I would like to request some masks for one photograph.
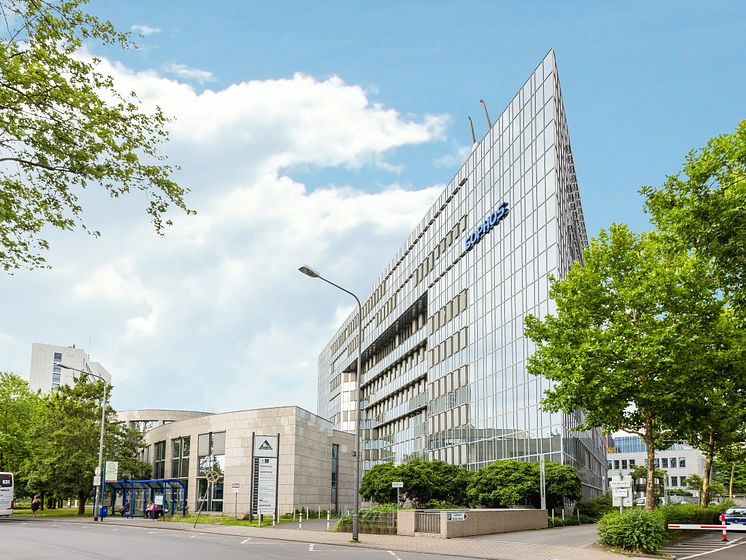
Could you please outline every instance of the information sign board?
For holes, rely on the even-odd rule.
[[[458,512],[455,512],[451,513],[447,513],[447,520],[450,521],[465,521],[468,517],[467,513]]]
[[[396,481],[392,482],[392,488],[403,488],[403,482],[399,481]]]
[[[118,462],[114,461],[105,461],[105,477],[104,482],[116,482],[118,479]]]

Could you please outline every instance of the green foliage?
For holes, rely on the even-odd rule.
[[[611,496],[602,496],[590,500],[577,502],[575,507],[576,511],[580,513],[581,520],[586,519],[590,522],[596,522],[604,515],[615,510],[613,505]]]
[[[685,251],[692,251],[703,260],[713,263],[713,272],[723,293],[731,299],[743,318],[746,312],[746,213],[746,120],[740,122],[734,133],[721,135],[710,140],[705,147],[689,152],[680,173],[668,177],[662,188],[644,187],[641,192],[646,196],[646,210],[651,214],[651,220],[672,245]]]
[[[718,454],[714,463],[714,470],[713,479],[722,484],[728,489],[728,493],[731,498],[734,492],[746,492],[746,442],[738,442],[722,448]]]
[[[473,477],[467,493],[470,502],[489,508],[507,507],[521,503],[527,503],[536,499],[539,493],[539,464],[512,460],[499,460],[478,470]]]
[[[694,504],[670,504],[659,509],[664,516],[666,525],[671,524],[712,524],[717,523],[721,512],[719,508],[715,507],[704,507]]]
[[[80,191],[89,186],[99,186],[115,198],[134,190],[144,191],[149,202],[147,210],[159,234],[171,221],[163,218],[172,205],[189,212],[183,199],[185,190],[171,179],[174,168],[165,163],[159,149],[168,136],[165,126],[169,122],[158,107],[152,113],[144,112],[134,92],[125,96],[118,92],[111,77],[100,72],[98,61],[81,53],[84,39],[125,48],[133,45],[127,35],[117,32],[111,23],[88,14],[81,7],[87,0],[0,0],[5,30],[3,40],[0,44],[0,105],[2,112],[0,147],[0,264],[6,270],[43,265],[44,259],[38,252],[48,249],[48,242],[40,236],[47,225],[66,231],[82,225]]]
[[[641,509],[632,509],[626,511],[621,515],[617,512],[608,513],[601,518],[598,525],[599,542],[603,544],[617,548],[634,552],[651,553],[657,552],[664,539],[666,532],[665,522],[662,514]]]
[[[396,508],[394,504],[384,504],[360,510],[359,525],[359,531],[362,533],[396,534],[396,526],[395,522]],[[352,511],[340,518],[335,527],[336,532],[352,532]]]
[[[31,392],[26,381],[18,376],[0,371],[0,471],[4,471],[16,473],[16,494],[22,497],[25,493],[25,478],[21,467],[28,458],[31,452],[32,441],[30,437],[29,428],[36,420],[40,412],[41,402],[39,397]]]
[[[44,493],[48,496],[68,497],[73,496],[79,500],[79,510],[81,514],[92,491],[92,474],[98,462],[101,406],[100,400],[103,393],[103,381],[91,383],[85,377],[77,379],[73,386],[63,385],[43,399],[42,411],[37,422],[30,427],[31,452],[23,466],[23,471],[27,473],[29,489],[37,493]],[[151,466],[137,459],[137,453],[143,445],[142,437],[139,432],[116,422],[113,409],[107,403],[111,393],[107,393],[106,423],[103,458],[119,462],[119,477],[124,478],[144,478],[149,477]]]
[[[583,264],[575,262],[565,279],[551,281],[550,296],[556,301],[557,313],[542,320],[529,316],[526,320],[526,336],[537,344],[537,351],[529,358],[528,369],[532,374],[545,376],[556,383],[546,394],[542,406],[549,411],[586,411],[580,428],[601,427],[610,432],[622,430],[641,435],[651,451],[662,444],[671,427],[680,425],[682,417],[682,397],[693,394],[693,388],[703,388],[698,376],[706,368],[713,353],[712,341],[723,310],[723,302],[717,298],[715,282],[706,273],[706,265],[684,252],[674,252],[654,233],[634,234],[624,225],[613,225],[609,231],[602,231],[585,252]],[[648,485],[648,504],[653,505],[653,483]]]
[[[464,505],[467,499],[466,492],[471,476],[471,471],[440,461],[426,461],[419,458],[415,458],[398,466],[388,463],[377,465],[365,474],[361,483],[361,497],[380,503],[393,503],[396,499],[396,490],[391,487],[392,481],[401,481],[404,485],[400,492],[401,499],[408,499],[418,506],[434,501]]]
[[[576,468],[570,465],[565,465],[554,462],[545,462],[545,484],[548,508],[551,509],[558,506],[564,506],[566,500],[573,501],[580,499],[582,496],[582,480]]]
[[[397,467],[392,463],[384,463],[376,465],[367,472],[366,472],[361,481],[360,488],[360,495],[366,500],[371,500],[380,504],[394,503],[396,499],[396,490],[392,488],[392,482],[398,480]]]

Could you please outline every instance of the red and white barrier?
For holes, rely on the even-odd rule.
[[[687,530],[722,530],[723,541],[727,541],[727,530],[736,531],[746,531],[746,525],[738,524],[725,525],[725,517],[723,513],[720,517],[721,524],[715,525],[693,524],[668,524],[668,529]]]

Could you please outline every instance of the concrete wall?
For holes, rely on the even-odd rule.
[[[547,510],[521,509],[484,509],[482,510],[454,510],[440,511],[440,538],[454,538],[479,535],[548,528]],[[398,515],[397,522],[397,533],[401,535],[415,536],[415,516],[416,510],[401,510]],[[466,519],[462,521],[448,521],[448,513],[466,513]]]

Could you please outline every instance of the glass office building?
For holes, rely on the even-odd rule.
[[[534,346],[523,335],[525,317],[530,314],[543,317],[555,310],[548,295],[549,275],[564,277],[573,262],[581,259],[587,238],[554,54],[551,50],[482,139],[474,143],[471,155],[390,262],[363,303],[361,397],[364,470],[384,461],[402,461],[414,455],[477,469],[498,459],[551,460],[573,465],[580,469],[586,497],[603,492],[606,482],[606,450],[600,431],[575,432],[584,415],[543,412],[539,404],[551,381],[528,374],[525,363]],[[356,415],[357,312],[348,318],[319,357],[318,412],[341,430],[354,431]]]

